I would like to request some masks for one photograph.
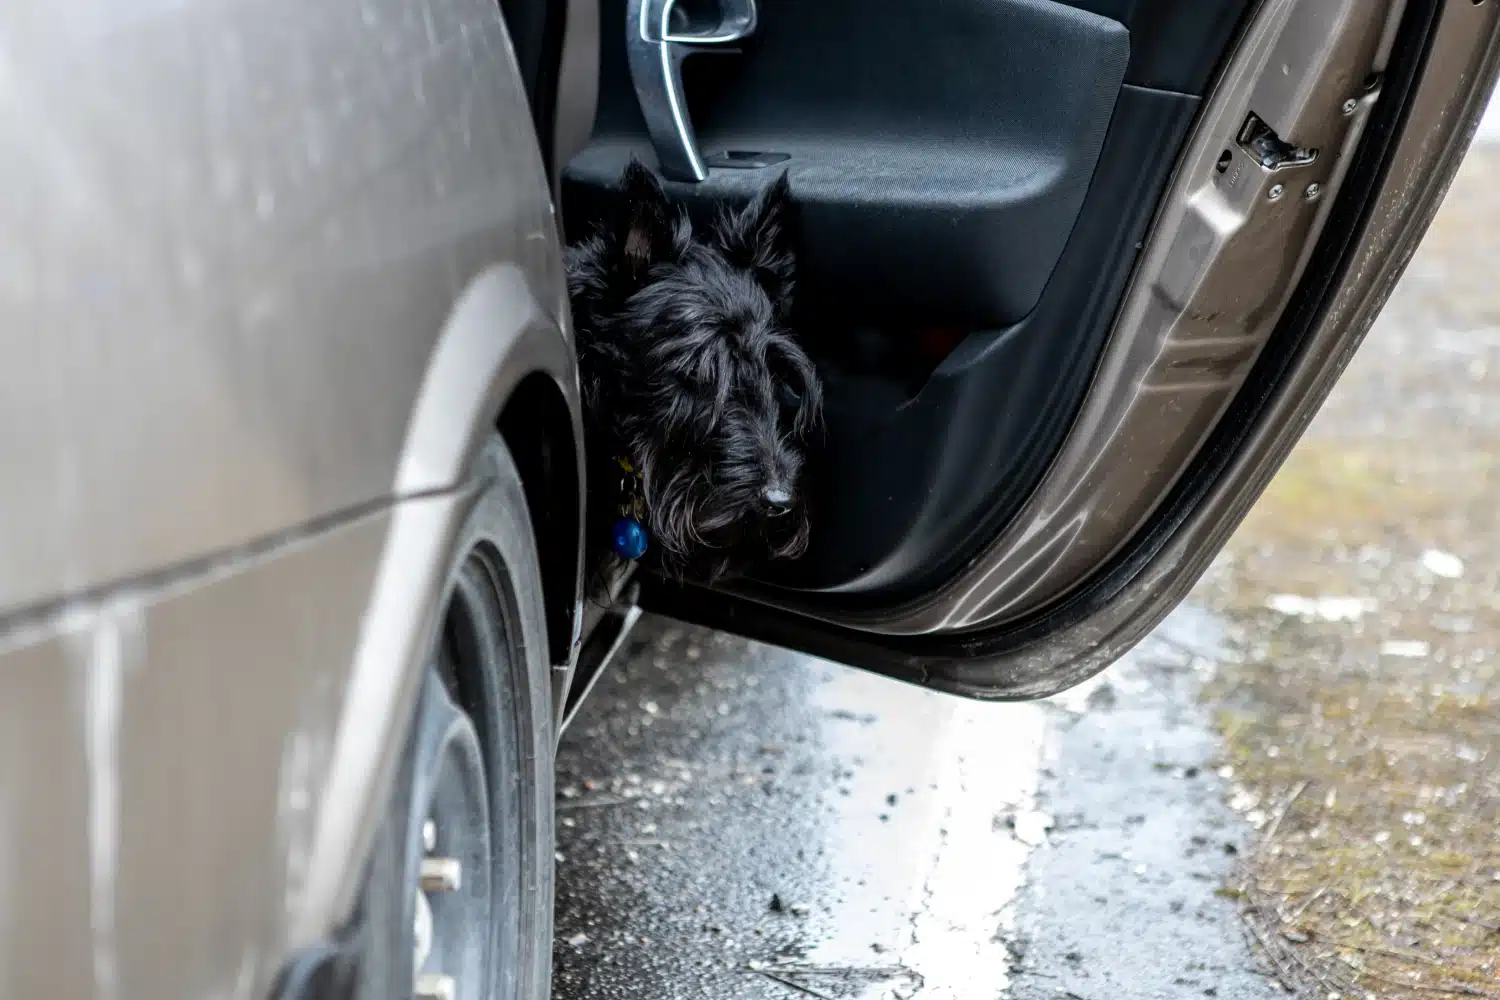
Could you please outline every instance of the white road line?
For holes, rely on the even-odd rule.
[[[1022,885],[1026,861],[1050,823],[1034,809],[1050,710],[1039,704],[991,705],[952,699],[864,673],[831,669],[816,696],[825,714],[823,738],[844,777],[844,787],[832,803],[826,858],[837,890],[830,900],[818,900],[819,943],[798,966],[804,969],[889,969],[891,975],[872,977],[859,1000],[979,1000],[1000,995],[1007,987],[1009,956],[1002,933],[1008,911]],[[912,978],[901,973],[917,973],[922,985],[914,994]],[[871,824],[872,812],[887,816],[887,822]],[[858,842],[840,842],[847,830]]]

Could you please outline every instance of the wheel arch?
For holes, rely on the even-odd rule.
[[[545,610],[549,661],[556,667],[570,664],[581,616],[580,591],[583,508],[582,448],[577,429],[576,410],[559,384],[545,372],[534,371],[522,377],[502,409],[496,423],[520,475],[538,555]]]
[[[550,664],[569,667],[580,624],[584,482],[582,420],[575,351],[567,324],[565,302],[547,309],[521,268],[501,263],[478,274],[458,299],[434,347],[410,421],[395,484],[397,499],[453,489],[468,476],[488,434],[500,432],[520,472],[541,565]]]

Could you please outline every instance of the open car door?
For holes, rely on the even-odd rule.
[[[631,155],[653,165],[688,206],[744,199],[788,170],[798,226],[797,334],[825,378],[827,438],[809,459],[810,552],[767,577],[713,590],[642,579],[643,606],[964,695],[995,699],[1046,697],[1109,665],[1184,597],[1279,467],[1374,319],[1443,196],[1496,77],[1498,0],[602,0],[599,110],[591,143],[566,166],[561,201],[573,232],[606,206]]]

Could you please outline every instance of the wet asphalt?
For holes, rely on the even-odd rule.
[[[555,993],[562,1000],[815,997],[868,1000],[1083,997],[1087,1000],[1210,996],[1234,1000],[1282,995],[1247,946],[1233,903],[1221,894],[1248,830],[1224,805],[1215,738],[1195,697],[1221,636],[1216,618],[1189,606],[1101,679],[1047,703],[989,706],[955,699],[817,660],[663,620],[645,619],[564,740],[559,760],[559,857]]]

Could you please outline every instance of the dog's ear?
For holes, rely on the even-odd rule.
[[[650,266],[671,257],[675,243],[678,214],[671,206],[661,185],[651,170],[633,157],[623,175],[621,189],[621,217],[617,230],[617,250],[622,264],[634,277],[642,277]]]
[[[724,254],[735,265],[751,270],[783,315],[789,310],[794,276],[794,249],[791,228],[791,200],[788,176],[785,170],[774,183],[762,191],[740,212],[722,212],[715,226],[715,237]]]

